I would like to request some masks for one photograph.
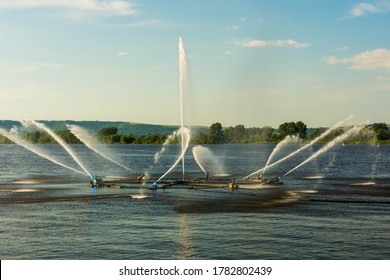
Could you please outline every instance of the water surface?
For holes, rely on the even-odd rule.
[[[390,254],[390,146],[358,145],[339,146],[282,179],[285,185],[268,187],[260,186],[243,187],[235,191],[225,188],[191,188],[180,185],[162,190],[147,190],[149,182],[143,187],[139,184],[129,188],[102,188],[95,190],[88,187],[89,178],[54,164],[16,145],[0,145],[0,241],[0,259],[388,259]],[[215,162],[219,162],[227,176],[239,179],[263,166],[275,145],[216,145],[207,147],[218,160],[205,162],[205,168],[212,177],[221,170],[221,166],[215,166]],[[153,166],[154,156],[162,148],[157,145],[110,145],[105,147],[116,160],[129,167],[140,172],[147,170],[156,178],[170,167],[177,158],[180,147],[172,145],[162,154],[159,163]],[[115,179],[133,178],[137,175],[106,160],[82,145],[71,145],[90,173]],[[277,166],[270,168],[265,175],[269,177],[281,176],[308,157],[321,146],[314,147]],[[75,168],[80,169],[60,146],[56,145],[41,146],[59,160]],[[205,176],[189,153],[185,161],[187,178]],[[287,145],[275,156],[274,161],[297,149],[297,145]],[[179,165],[169,177],[181,176],[181,170]]]

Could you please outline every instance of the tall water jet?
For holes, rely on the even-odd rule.
[[[295,167],[283,175],[285,176],[304,165],[312,160],[316,158],[323,153],[334,147],[336,145],[342,142],[352,135],[358,132],[362,129],[363,129],[364,125],[359,125],[361,126],[355,126],[345,132],[341,135],[337,137],[320,149],[300,164]]]
[[[82,142],[89,148],[106,159],[132,172],[136,172],[135,171],[128,167],[127,167],[120,163],[114,160],[101,151],[98,147],[99,144],[95,138],[86,130],[76,125],[67,125],[67,127],[71,132],[73,134]]]
[[[181,37],[179,37],[179,46],[178,44],[179,52],[179,76],[180,98],[180,105],[181,123],[181,127],[182,133],[184,128],[184,114],[183,110],[184,104],[184,90],[185,80],[187,76],[187,60],[186,53],[184,48],[183,41]],[[182,155],[185,148],[184,137],[184,133],[183,133],[181,135],[181,151]],[[182,178],[184,182],[185,166],[184,157],[183,155],[181,159],[182,161]]]
[[[295,141],[293,142],[295,142],[300,138],[297,136],[293,136],[287,135],[282,141],[277,144],[271,153],[267,161],[263,171],[263,174],[265,174],[265,172],[270,162],[273,158],[275,154],[279,151],[280,151],[281,148],[288,143]]]
[[[9,139],[15,143],[25,148],[41,157],[42,157],[56,164],[73,171],[81,174],[87,176],[87,174],[64,164],[57,160],[52,157],[35,145],[32,144],[23,139],[16,134],[15,133],[11,133],[6,130],[2,128],[0,128],[0,134]]]
[[[173,170],[182,159],[184,156],[189,146],[190,140],[190,130],[184,127],[183,129],[180,129],[180,133],[185,135],[186,136],[182,137],[184,139],[185,143],[184,147],[179,157],[173,165],[157,180],[155,181],[158,182],[162,179]],[[183,180],[184,182],[184,179]]]
[[[33,120],[29,120],[31,121],[24,121],[28,124],[32,124],[48,133],[51,136],[64,148],[75,161],[84,171],[89,177],[93,178],[92,176],[84,166],[78,158],[72,149],[55,133],[49,128],[45,125],[41,123],[37,122]]]
[[[348,117],[341,121],[335,124],[323,133],[304,146],[288,155],[285,157],[269,165],[268,168],[276,165],[288,159],[297,154],[310,147],[318,141],[322,139],[331,133],[331,132],[345,124],[351,122],[353,118],[353,115],[349,115]],[[244,177],[243,179],[247,179],[263,171],[265,169],[263,168],[260,169]]]

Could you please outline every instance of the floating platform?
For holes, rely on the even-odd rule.
[[[200,178],[196,179],[191,179],[187,180],[179,179],[169,179],[162,181],[157,182],[152,180],[122,180],[104,181],[103,186],[111,188],[146,188],[152,190],[164,189],[172,187],[181,188],[225,188],[237,189],[241,187],[245,188],[248,186],[272,186],[281,185],[284,183],[278,178],[273,179],[251,180],[239,180],[232,178]]]

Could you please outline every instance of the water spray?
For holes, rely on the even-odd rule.
[[[179,75],[180,97],[180,102],[181,124],[181,129],[183,132],[184,126],[184,121],[183,104],[184,96],[183,98],[184,92],[184,86],[185,80],[187,73],[187,64],[186,53],[184,48],[183,41],[181,37],[179,37],[179,46],[178,44],[179,52]],[[185,146],[184,139],[184,135],[182,132],[181,137],[181,151],[183,155],[183,153]],[[182,178],[184,182],[184,179],[185,169],[184,156],[183,156],[181,160],[182,160]]]
[[[8,132],[7,130],[0,128],[0,134],[9,139],[15,143],[25,148],[41,157],[42,157],[56,164],[68,169],[86,176],[88,176],[89,175],[85,173],[75,169],[62,163],[48,155],[48,154],[35,145],[31,144],[25,140],[19,137],[17,134]]]
[[[181,134],[185,134],[186,137],[182,137],[185,139],[185,143],[184,148],[181,153],[179,157],[176,161],[172,166],[172,167],[167,170],[156,182],[157,183],[173,170],[182,159],[184,156],[189,146],[190,140],[190,130],[184,127],[184,129],[181,129],[180,132]]]
[[[205,174],[207,178],[208,174],[208,171],[207,173],[205,166],[209,166],[210,167],[210,165],[215,168],[208,168],[208,169],[212,169],[215,173],[221,174],[225,174],[225,171],[219,159],[213,154],[211,150],[206,147],[205,147],[198,145],[194,147],[193,146],[192,151],[195,160],[198,165],[202,170]]]
[[[323,153],[334,147],[336,145],[342,142],[352,135],[356,133],[365,127],[365,125],[358,125],[360,126],[355,126],[345,132],[341,135],[337,137],[333,140],[320,149],[300,164],[295,167],[283,175],[284,177],[312,160],[316,158]]]
[[[108,160],[132,172],[136,172],[135,171],[114,160],[105,154],[97,147],[98,143],[94,137],[86,130],[81,127],[74,125],[66,125],[69,130],[82,142],[89,148],[103,157]]]
[[[85,172],[92,180],[93,178],[91,174],[88,171],[83,165],[74,152],[60,137],[49,128],[45,125],[41,123],[37,122],[33,120],[29,120],[31,121],[25,121],[26,123],[34,125],[39,128],[45,131],[46,132],[56,140],[69,154],[75,161]]]
[[[165,152],[167,147],[171,142],[177,135],[180,131],[180,129],[176,130],[178,131],[175,131],[171,134],[170,134],[162,145],[162,149],[161,147],[160,151],[156,152],[154,156],[154,160],[153,164],[148,167],[145,171],[144,174],[146,174],[147,177],[149,177],[148,173],[153,167],[155,165],[160,161],[161,155]]]
[[[278,143],[271,153],[267,161],[263,171],[263,175],[264,175],[267,168],[270,162],[274,156],[284,145],[293,141],[296,141],[300,138],[297,136],[293,136],[287,135],[282,141]]]
[[[346,123],[350,123],[353,119],[353,115],[349,115],[348,117],[341,121],[335,124],[319,136],[318,137],[314,139],[309,143],[285,157],[269,165],[268,168],[276,165],[288,159],[293,156],[310,147],[318,141],[322,139],[328,135],[333,131]],[[263,171],[265,169],[263,168],[260,169],[248,175],[243,178],[245,180]]]
[[[199,150],[200,150],[204,147],[198,146],[196,146],[192,148],[192,152],[194,156],[194,158],[196,162],[200,168],[205,174],[207,176],[208,174],[203,166],[200,162],[199,154]]]

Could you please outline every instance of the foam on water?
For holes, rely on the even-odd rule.
[[[18,193],[21,192],[38,192],[38,191],[37,189],[23,188],[21,189],[16,189],[11,192],[15,192]]]
[[[326,177],[324,176],[305,176],[307,177],[303,177],[303,179],[312,180],[318,180],[323,179]]]
[[[352,186],[366,186],[375,185],[376,183],[372,181],[368,181],[368,182],[355,183],[349,184]]]
[[[134,199],[144,199],[152,197],[151,195],[141,194],[134,194],[136,195],[131,195],[131,198]]]

